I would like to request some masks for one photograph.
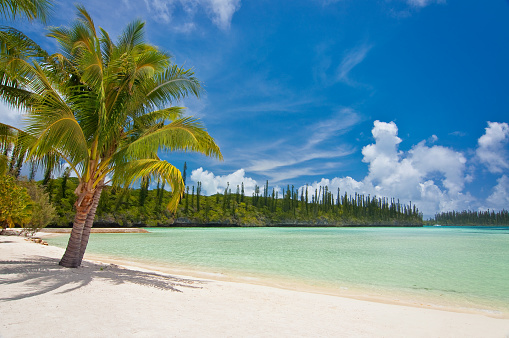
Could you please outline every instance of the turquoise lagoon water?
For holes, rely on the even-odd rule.
[[[463,227],[386,228],[373,227],[369,228],[151,228],[149,234],[92,234],[87,253],[175,268],[185,267],[188,271],[197,271],[213,273],[225,277],[282,286],[301,286],[321,292],[350,296],[372,297],[409,303],[482,310],[509,315],[509,228]],[[67,244],[68,235],[47,239],[50,244],[63,247]]]

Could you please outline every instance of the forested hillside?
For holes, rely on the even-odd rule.
[[[394,199],[380,198],[355,194],[351,196],[345,193],[329,191],[327,186],[306,194],[302,188],[300,194],[293,186],[286,186],[281,196],[273,189],[269,195],[268,181],[264,188],[256,187],[255,192],[252,196],[246,196],[242,185],[235,188],[234,193],[229,187],[221,194],[210,196],[203,196],[200,183],[196,186],[187,186],[187,191],[179,206],[177,213],[173,216],[165,209],[171,193],[158,184],[155,189],[149,190],[147,182],[142,182],[141,189],[122,189],[107,187],[103,191],[96,215],[96,226],[173,226],[200,225],[261,226],[291,225],[316,226],[369,225],[411,225],[418,226],[423,224],[422,215],[415,205],[403,205]],[[77,180],[66,175],[60,178],[44,181],[52,202],[55,206],[59,215],[59,219],[55,226],[70,226],[74,215],[73,208],[75,197],[73,191],[77,185]]]

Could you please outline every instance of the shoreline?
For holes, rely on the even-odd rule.
[[[104,262],[126,266],[137,267],[180,276],[190,276],[194,278],[211,279],[219,281],[244,283],[262,286],[266,286],[295,291],[327,295],[387,304],[402,305],[420,308],[426,308],[454,312],[486,315],[495,318],[504,318],[509,319],[509,305],[496,298],[484,298],[474,294],[453,293],[446,290],[422,288],[400,288],[384,286],[380,284],[354,284],[346,282],[336,282],[318,279],[298,278],[280,274],[250,271],[244,271],[219,267],[187,265],[168,261],[147,260],[139,257],[116,255],[112,253],[92,253],[88,252],[84,258],[99,262]],[[59,246],[63,248],[67,242],[60,241]],[[52,234],[61,238],[62,234]]]
[[[211,279],[216,281],[240,283],[270,287],[286,290],[339,297],[385,304],[398,305],[460,313],[478,314],[501,319],[509,319],[509,307],[502,307],[485,302],[481,299],[476,300],[456,299],[450,295],[424,294],[408,290],[388,289],[378,289],[360,285],[343,285],[339,287],[335,284],[319,283],[315,281],[301,281],[290,277],[262,275],[251,273],[241,273],[237,271],[218,270],[211,268],[205,268],[199,269],[185,265],[160,263],[156,261],[147,261],[142,259],[118,257],[113,255],[103,254],[85,253],[85,260],[100,263],[114,264],[136,269],[140,268],[161,273],[174,275],[185,278]],[[37,234],[42,238],[67,235],[50,231]]]
[[[93,228],[93,226],[90,230],[91,233],[150,233],[146,229],[140,228]],[[38,237],[42,234],[70,234],[73,228],[44,228],[39,230]]]
[[[3,321],[0,327],[0,336],[11,337],[26,336],[33,324],[50,321],[52,325],[44,325],[54,331],[51,336],[60,331],[60,327],[72,325],[60,322],[57,317],[66,315],[65,311],[70,311],[69,318],[77,317],[78,326],[90,325],[86,319],[99,318],[101,335],[138,332],[145,334],[152,332],[155,336],[192,334],[209,336],[229,334],[236,335],[254,334],[261,336],[276,334],[283,336],[349,335],[372,336],[437,336],[504,337],[509,334],[509,320],[494,318],[485,313],[452,312],[447,309],[435,309],[397,304],[387,304],[374,299],[361,300],[342,296],[332,295],[253,284],[249,281],[240,282],[219,280],[212,275],[201,278],[187,277],[159,271],[158,267],[128,261],[120,262],[124,267],[105,264],[105,257],[88,256],[84,268],[72,269],[61,268],[57,265],[63,249],[51,246],[44,246],[26,241],[16,236],[0,236],[0,259],[4,261],[0,266],[1,272],[0,305]],[[170,292],[152,281],[144,281],[137,273],[153,276],[166,276],[180,292]],[[147,322],[118,320],[119,316],[132,319],[145,316],[140,307],[155,317],[146,318]],[[55,310],[50,314],[37,318],[44,309],[39,306],[43,303]],[[55,286],[42,293],[36,288],[52,282]],[[68,283],[62,283],[60,274],[76,277]],[[89,314],[85,306],[95,302],[103,303],[98,307],[92,307]],[[167,317],[179,316],[180,321],[167,321]],[[124,274],[133,274],[133,278],[125,279]],[[228,325],[224,324],[224,318],[229,318]],[[84,279],[88,284],[80,286]],[[255,330],[266,330],[259,334]],[[24,322],[22,317],[30,318]],[[37,279],[43,283],[34,283]]]
[[[480,305],[474,306],[468,306],[451,300],[446,302],[441,299],[409,293],[405,293],[394,291],[390,293],[386,292],[373,292],[358,286],[337,287],[320,285],[297,281],[290,278],[285,279],[255,276],[249,276],[227,272],[227,273],[198,270],[185,266],[169,266],[135,260],[120,258],[97,254],[89,254],[85,256],[90,262],[113,264],[132,269],[141,269],[175,276],[183,278],[190,278],[208,280],[213,280],[218,282],[239,283],[299,292],[343,298],[376,303],[425,309],[430,309],[449,312],[481,315],[498,319],[509,319],[509,312]]]

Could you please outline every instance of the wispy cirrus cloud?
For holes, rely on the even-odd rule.
[[[445,4],[447,0],[408,0],[398,1],[386,0],[384,4],[388,6],[388,12],[392,17],[400,19],[404,19],[412,17],[414,13],[419,11],[424,8],[434,4]]]
[[[343,108],[329,119],[317,122],[307,127],[303,134],[308,136],[299,138],[299,142],[280,141],[264,149],[256,157],[257,159],[249,161],[250,165],[246,167],[246,171],[269,177],[272,182],[277,183],[282,180],[286,180],[297,177],[320,173],[328,170],[327,165],[323,164],[318,168],[311,166],[306,166],[305,163],[317,160],[335,161],[340,158],[350,155],[356,151],[353,147],[346,145],[337,146],[337,137],[347,132],[356,125],[362,121],[360,115],[351,108]]]
[[[370,51],[373,47],[373,45],[365,43],[360,44],[351,49],[345,50],[343,55],[340,61],[338,61],[338,57],[332,54],[331,51],[332,45],[327,43],[321,43],[315,47],[316,57],[314,62],[315,66],[313,68],[315,80],[326,86],[333,85],[337,83],[344,83],[354,87],[360,85],[352,78],[350,74],[352,70],[364,61]]]
[[[439,4],[447,2],[444,0],[407,0],[407,4],[413,7],[422,8],[432,4]]]
[[[208,0],[209,7],[213,14],[212,17],[213,22],[219,27],[223,29],[229,29],[233,15],[236,11],[240,8],[241,2],[240,0]]]
[[[298,148],[291,152],[285,151],[285,155],[278,154],[276,158],[256,160],[251,161],[252,165],[246,168],[247,171],[267,175],[273,176],[273,171],[280,168],[289,167],[309,161],[317,159],[329,159],[343,157],[351,154],[355,151],[350,148],[339,148],[341,147],[328,151],[301,152]]]
[[[241,4],[241,0],[145,0],[145,3],[150,12],[153,12],[159,20],[168,23],[175,21],[174,11],[180,10],[179,14],[184,16],[184,22],[178,25],[181,31],[190,31],[195,28],[194,17],[199,11],[204,11],[214,24],[221,29],[226,30],[230,28],[231,23],[234,13],[240,9]]]
[[[321,121],[317,123],[310,128],[312,133],[305,148],[309,148],[322,142],[330,138],[344,133],[351,129],[355,125],[359,123],[362,119],[359,114],[350,108],[342,108],[333,118]]]
[[[372,45],[363,44],[348,51],[342,60],[336,71],[336,79],[337,81],[346,83],[352,85],[356,83],[352,80],[351,80],[349,75],[352,70],[365,59],[368,53],[371,49]]]

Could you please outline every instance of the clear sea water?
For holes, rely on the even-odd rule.
[[[92,234],[86,254],[102,255],[113,258],[151,264],[172,269],[210,273],[223,278],[293,288],[300,288],[333,294],[357,297],[377,298],[388,301],[420,305],[486,311],[505,315],[509,314],[509,228],[481,227],[453,227],[387,228],[374,227],[370,228],[151,228],[149,234]],[[67,235],[47,239],[50,244],[65,247],[68,239]]]

